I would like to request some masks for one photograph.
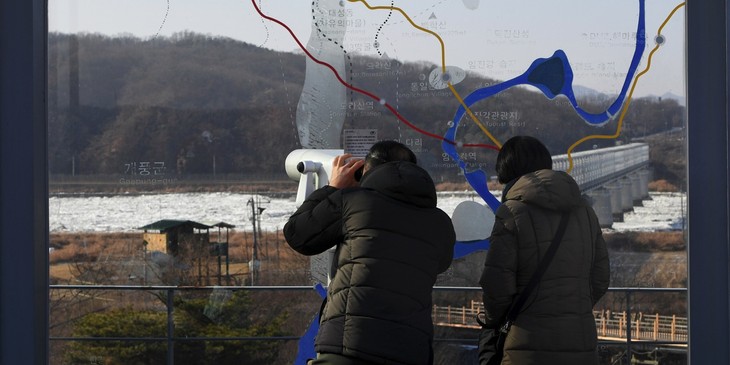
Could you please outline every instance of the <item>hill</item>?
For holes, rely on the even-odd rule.
[[[49,69],[49,168],[51,174],[96,175],[120,175],[164,171],[167,176],[184,176],[188,174],[283,174],[282,162],[290,151],[300,147],[295,116],[306,73],[304,55],[274,51],[231,39],[188,33],[153,40],[85,34],[74,35],[50,33],[48,43]],[[444,134],[458,104],[448,90],[435,90],[424,81],[436,66],[428,63],[402,63],[394,60],[348,55],[347,80],[388,100],[418,128],[440,136]],[[477,104],[476,113],[497,139],[503,141],[515,134],[539,135],[553,154],[565,153],[568,146],[585,135],[596,133],[596,128],[582,121],[562,99],[548,100],[540,92],[517,86]],[[439,183],[459,179],[452,164],[443,155],[439,140],[421,134],[395,118],[393,114],[368,97],[350,90],[347,96],[348,102],[336,112],[346,114],[344,128],[375,128],[380,139],[400,139],[414,146],[422,163]],[[684,108],[672,99],[633,99],[619,140],[624,142],[684,125]],[[470,122],[460,124],[459,137],[465,143],[490,143],[482,131]],[[455,86],[463,96],[480,87],[499,82],[468,73],[468,78]],[[489,169],[495,156],[492,150],[468,150],[469,163]],[[581,107],[589,112],[605,109],[605,99],[581,100]],[[595,140],[588,146],[579,146],[576,150],[614,145],[614,140]],[[603,129],[611,129],[611,121]]]

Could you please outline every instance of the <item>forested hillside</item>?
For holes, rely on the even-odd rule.
[[[51,174],[123,174],[132,162],[162,162],[169,173],[191,174],[228,173],[283,173],[283,161],[288,153],[299,146],[295,121],[296,110],[305,75],[305,55],[277,52],[234,40],[183,32],[172,37],[143,40],[132,37],[110,37],[92,34],[73,35],[49,34],[49,165]],[[348,55],[348,78],[361,89],[378,91],[421,129],[443,136],[455,110],[454,99],[444,97],[444,90],[416,89],[436,65],[424,63],[402,63]],[[532,133],[543,139],[554,154],[565,153],[566,148],[585,135],[596,133],[596,128],[580,121],[566,101],[546,99],[543,94],[529,88],[512,88],[477,105],[495,138],[503,141],[513,134]],[[348,91],[345,128],[377,128],[382,138],[424,138],[422,155],[432,173],[458,178],[453,168],[436,163],[442,160],[440,142],[410,130],[376,102],[360,94]],[[684,124],[684,108],[673,100],[648,98],[632,100],[620,141],[662,132]],[[497,82],[470,74],[456,87],[465,95],[477,88]],[[465,128],[460,136],[467,143],[490,143],[479,128]],[[489,119],[488,111],[519,110],[518,123]],[[613,100],[604,99],[581,100],[581,108],[598,112]],[[601,139],[579,146],[577,150],[614,145],[617,141]],[[484,154],[486,166],[493,166],[491,154]],[[395,74],[399,87],[390,86]]]

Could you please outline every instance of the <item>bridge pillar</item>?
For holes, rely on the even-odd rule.
[[[632,206],[643,206],[642,200],[643,200],[642,192],[641,181],[640,175],[636,172],[627,175],[631,183]]]
[[[619,182],[621,185],[621,207],[623,212],[628,212],[633,211],[633,202],[632,183],[630,179],[626,177],[624,177],[619,180]]]
[[[603,188],[599,188],[588,192],[592,200],[592,206],[598,218],[599,222],[601,228],[610,228],[613,222],[611,200],[611,194],[608,189]]]
[[[650,180],[652,173],[649,169],[643,169],[638,172],[640,179],[641,194],[641,198],[645,200],[649,200],[650,198],[649,192],[648,189],[648,184]]]
[[[623,222],[622,193],[622,189],[620,183],[616,181],[605,185],[604,186],[608,191],[610,195],[610,202],[612,217],[612,222]]]

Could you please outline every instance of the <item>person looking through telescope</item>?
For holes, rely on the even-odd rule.
[[[283,230],[287,242],[296,251],[305,255],[316,255],[336,246],[333,262],[334,271],[320,318],[320,328],[315,341],[316,359],[309,361],[310,365],[333,364],[342,365],[395,364],[429,365],[433,363],[432,289],[438,274],[447,270],[452,261],[455,233],[450,217],[436,206],[437,200],[434,183],[428,173],[417,165],[416,155],[403,144],[393,141],[379,141],[372,146],[364,160],[354,159],[349,153],[335,157],[329,184],[312,192],[287,222]],[[355,175],[361,167],[363,172],[359,183]]]

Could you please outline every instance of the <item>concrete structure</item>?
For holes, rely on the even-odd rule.
[[[605,228],[611,227],[614,222],[623,222],[623,213],[632,211],[634,206],[640,206],[643,200],[648,198],[648,184],[651,173],[649,169],[649,146],[644,143],[633,143],[618,146],[573,153],[570,157],[566,154],[553,156],[553,169],[567,171],[570,167],[571,158],[573,163],[571,174],[575,179],[582,191],[592,198],[594,208],[598,215],[601,226]]]

